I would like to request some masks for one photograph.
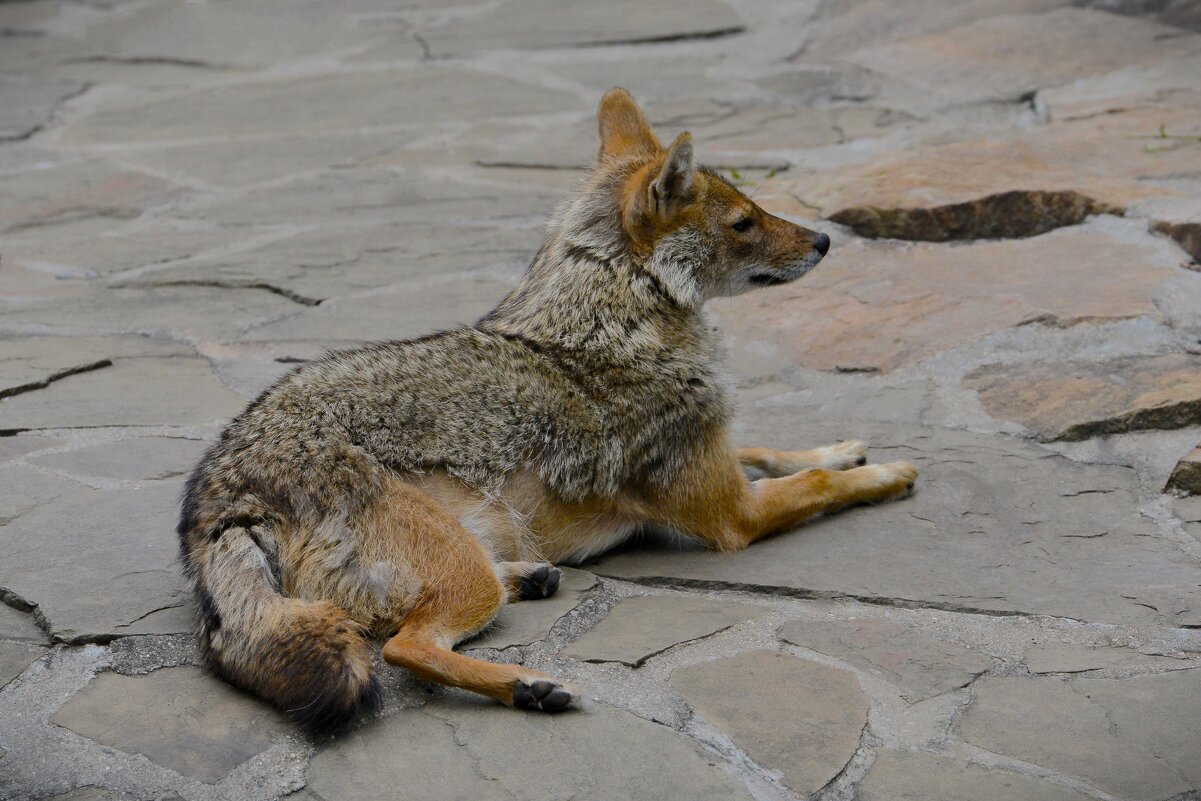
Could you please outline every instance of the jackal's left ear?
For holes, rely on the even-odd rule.
[[[620,88],[612,88],[603,96],[598,109],[598,125],[601,143],[599,156],[620,156],[636,152],[648,156],[658,153],[661,148],[660,144],[643,112],[628,92]]]
[[[669,148],[659,173],[648,185],[648,205],[651,212],[665,218],[670,216],[691,194],[695,167],[691,133],[683,132],[677,137]]]

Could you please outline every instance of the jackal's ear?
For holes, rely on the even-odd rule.
[[[665,218],[670,216],[691,194],[695,167],[691,133],[683,132],[673,142],[668,151],[658,174],[648,185],[648,205],[651,212]]]
[[[613,87],[603,96],[598,109],[598,125],[600,137],[600,156],[621,156],[635,151],[651,156],[659,152],[661,146],[644,114],[627,90]]]

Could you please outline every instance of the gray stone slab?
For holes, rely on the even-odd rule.
[[[665,41],[683,38],[701,38],[740,29],[743,23],[730,7],[719,0],[688,0],[668,6],[623,0],[604,5],[579,1],[557,3],[552,0],[505,0],[484,8],[481,13],[465,16],[451,25],[423,26],[419,29],[435,55],[462,55],[485,50],[536,49],[555,47]]]
[[[157,764],[203,782],[214,783],[223,778],[231,769],[260,753],[291,731],[291,726],[271,708],[234,689],[200,668],[188,666],[162,669],[134,677],[105,672],[65,704],[50,718],[52,722],[93,740],[128,753],[141,754]]]
[[[0,430],[14,430],[108,426],[185,425],[208,422],[233,416],[245,406],[246,401],[223,386],[206,360],[194,357],[118,359],[109,368],[68,376],[43,389],[0,400]]]
[[[852,436],[868,440],[871,460],[912,459],[922,470],[914,497],[900,502],[850,510],[759,542],[741,553],[724,555],[685,545],[649,545],[605,558],[590,568],[602,575],[626,578],[674,577],[710,586],[749,586],[853,596],[958,609],[1051,614],[1097,622],[1193,625],[1201,622],[1201,569],[1138,512],[1138,481],[1133,470],[1115,466],[1079,464],[1031,443],[968,432],[795,419],[786,405],[746,409],[739,443],[795,448]]]
[[[624,599],[612,609],[607,616],[561,652],[565,656],[588,662],[619,662],[638,668],[649,658],[677,644],[705,637],[766,613],[767,609],[746,604],[694,596],[641,596]]]
[[[852,673],[781,653],[766,651],[756,651],[712,662],[678,668],[671,676],[670,683],[708,723],[723,732],[758,765],[782,774],[784,782],[796,795],[814,794],[841,772],[858,748],[867,720],[868,702]]]
[[[552,113],[586,106],[582,100],[559,91],[538,88],[492,74],[432,65],[419,71],[351,72],[207,88],[138,104],[113,104],[65,129],[63,141],[75,144],[185,141],[212,137],[314,133],[388,126],[414,126],[422,130],[454,121],[473,121],[483,118]]]
[[[125,634],[186,632],[192,630],[190,595],[178,571],[176,539],[173,532],[178,514],[179,482],[169,480],[142,489],[102,492],[75,486],[51,503],[39,506],[0,528],[0,550],[4,555],[2,586],[35,605],[46,618],[56,639],[69,642],[104,640]]]
[[[1150,665],[1162,667],[1183,667],[1181,661],[1173,658],[1146,654],[1127,648],[1099,647],[1085,646],[1066,643],[1048,643],[1033,646],[1026,651],[1024,659],[1031,673],[1074,673],[1100,669],[1141,665]]]
[[[545,638],[558,619],[577,606],[586,592],[596,585],[597,579],[593,574],[573,568],[560,567],[562,573],[559,588],[555,594],[548,598],[506,605],[488,629],[464,645],[463,649],[488,648],[500,649],[531,644]]]
[[[1031,776],[972,763],[949,757],[922,752],[884,749],[877,752],[872,767],[856,787],[856,801],[986,801],[1089,801],[1093,796]]]
[[[431,281],[417,282],[370,295],[334,299],[290,317],[258,326],[238,338],[240,342],[303,340],[355,342],[416,337],[464,324],[470,325],[495,307],[516,284],[517,274],[509,278],[488,273],[475,272],[457,276],[452,280],[439,279]]]
[[[959,728],[968,743],[1080,779],[1112,795],[1134,801],[1158,801],[1201,787],[1201,747],[1193,734],[1201,709],[1201,670],[1185,670],[1120,679],[982,678],[974,687],[975,700],[963,716]]]
[[[16,642],[0,640],[0,689],[26,670],[32,663],[48,652],[46,647],[25,642]]]
[[[25,138],[40,130],[47,122],[55,107],[64,100],[79,92],[83,85],[72,81],[56,78],[0,75],[0,93],[4,98],[4,103],[0,107],[0,141]]]
[[[685,735],[611,707],[597,706],[587,712],[549,716],[521,714],[495,705],[465,704],[403,711],[373,726],[365,727],[317,753],[307,771],[308,789],[324,801],[391,801],[399,793],[408,801],[475,801],[486,798],[538,801],[563,801],[586,798],[628,798],[747,799],[751,797],[738,781],[716,765],[716,758]],[[530,759],[533,754],[546,769],[531,768]]]
[[[81,477],[96,477],[129,480],[149,480],[170,478],[189,472],[205,451],[207,444],[201,441],[179,437],[139,437],[30,458],[31,463],[45,466]]]
[[[855,667],[880,675],[899,688],[902,697],[912,703],[963,687],[994,664],[994,660],[986,655],[938,639],[898,623],[881,620],[850,620],[846,621],[792,621],[780,627],[777,634],[781,639],[839,659]]]
[[[45,474],[26,465],[16,464],[8,464],[0,467],[0,527],[8,524],[27,512],[49,503],[62,495],[77,491],[82,488],[73,481]]]
[[[30,612],[17,609],[4,603],[0,603],[0,640],[44,644],[48,642],[48,637],[37,624]]]
[[[143,337],[22,337],[0,340],[0,399],[36,389],[72,374],[105,367],[115,357],[136,355],[173,355],[188,352],[180,346]]]

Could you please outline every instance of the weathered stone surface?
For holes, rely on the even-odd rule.
[[[874,459],[910,459],[922,469],[914,497],[897,503],[849,510],[765,540],[737,554],[719,554],[686,544],[646,546],[607,557],[591,567],[597,574],[625,578],[673,577],[705,586],[751,586],[804,595],[847,595],[891,602],[987,611],[1049,614],[1102,622],[1162,622],[1180,626],[1201,623],[1201,569],[1137,512],[1137,478],[1130,468],[1074,463],[1032,443],[966,432],[914,429],[897,423],[882,427],[791,418],[787,405],[773,404],[758,426],[745,426],[740,442],[793,448],[834,439],[850,430],[874,444]]]
[[[1067,680],[1047,677],[1034,679],[985,677],[975,684],[975,699],[962,718],[959,729],[970,744],[1079,778],[1106,792],[1125,799],[1159,801],[1201,786],[1201,754],[1195,737],[1183,736],[1201,713],[1201,670],[1184,670],[1117,680],[1076,678]],[[1056,737],[1046,737],[1047,731],[1056,731]]]
[[[36,392],[28,392],[0,400],[0,430],[131,425],[182,425],[207,422],[235,415],[245,404],[245,400],[224,388],[206,361],[199,358],[150,358],[118,359],[105,369],[67,376]]]
[[[23,642],[15,642],[0,640],[0,688],[21,674],[35,661],[47,652],[46,647]]]
[[[915,702],[963,687],[994,664],[994,660],[986,655],[935,638],[897,623],[880,620],[852,620],[848,621],[793,621],[780,627],[778,635],[781,639],[839,659],[855,667],[878,674],[897,686],[904,700]]]
[[[129,753],[142,754],[155,763],[204,782],[216,783],[237,765],[258,754],[291,730],[280,715],[264,704],[246,696],[200,668],[187,666],[161,669],[145,675],[133,676],[104,673],[52,715],[52,722],[101,743]]]
[[[860,736],[867,723],[868,703],[852,673],[771,651],[760,651],[678,669],[671,675],[671,684],[709,724],[723,732],[760,766],[781,773],[787,786],[800,796],[819,791],[842,770],[859,746]]]
[[[5,177],[5,193],[0,199],[0,230],[8,230],[95,218],[126,220],[137,217],[146,208],[182,197],[186,192],[146,173],[116,167],[103,161],[94,160],[81,163],[47,162],[45,168]]]
[[[535,88],[482,72],[465,81],[461,70],[430,67],[419,72],[344,73],[271,82],[249,83],[195,91],[124,108],[110,107],[68,128],[63,135],[67,142],[100,144],[139,141],[187,141],[211,136],[272,135],[282,130],[292,134],[358,130],[381,126],[434,126],[456,120],[554,112],[581,106],[581,101],[562,92]]]
[[[562,651],[562,655],[589,662],[619,662],[636,668],[651,657],[675,645],[704,637],[764,614],[766,609],[745,604],[699,597],[671,596],[640,596],[626,599],[613,608],[606,617]]]
[[[968,799],[980,801],[1088,801],[1092,796],[1030,776],[923,752],[885,749],[877,752],[874,764],[857,787],[856,801],[961,801]]]
[[[1046,643],[1032,646],[1025,654],[1026,665],[1032,673],[1073,673],[1106,668],[1140,665],[1153,665],[1162,667],[1181,666],[1180,661],[1171,658],[1144,654],[1127,648],[1093,647],[1062,643]]]
[[[1197,447],[1187,454],[1179,461],[1169,477],[1165,490],[1194,495],[1201,495],[1201,447]]]
[[[308,788],[325,801],[381,801],[395,798],[399,790],[408,801],[467,801],[495,797],[534,801],[608,797],[618,798],[669,797],[718,800],[751,798],[741,784],[715,766],[713,757],[681,733],[609,707],[597,706],[585,713],[571,713],[552,717],[516,714],[499,706],[470,704],[403,711],[373,726],[363,728],[317,753],[307,772]],[[536,752],[539,762],[554,769],[533,770],[527,760]]]
[[[1075,440],[1141,429],[1171,429],[1201,424],[1201,355],[1170,354],[1161,356],[1112,359],[1099,363],[1047,364],[984,367],[964,377],[964,386],[977,392],[985,409],[996,418],[1018,421],[1044,440]]]
[[[1201,223],[1194,222],[1176,223],[1159,221],[1152,224],[1152,230],[1169,236],[1178,243],[1185,252],[1197,263],[1201,263]]]
[[[46,643],[48,638],[36,623],[32,614],[22,611],[0,602],[0,640],[6,640],[29,643]]]
[[[96,477],[129,480],[146,480],[163,479],[178,476],[190,471],[205,451],[206,443],[196,440],[177,437],[142,437],[49,454],[31,459],[33,463],[64,471],[78,477]]]
[[[880,73],[899,77],[950,102],[958,103],[994,99],[1016,99],[1023,93],[1128,66],[1150,63],[1201,51],[1201,37],[1178,35],[1170,28],[1139,20],[1084,9],[1064,8],[1038,14],[1018,14],[993,17],[934,34],[858,51],[848,56],[849,60]]]
[[[526,49],[666,41],[694,38],[704,39],[736,32],[742,28],[742,20],[721,0],[690,0],[668,8],[625,0],[604,6],[584,2],[556,3],[545,0],[505,0],[452,26],[432,27],[421,31],[435,55],[462,55],[486,49]],[[531,19],[541,20],[538,26],[528,24]]]
[[[0,399],[45,387],[58,380],[74,374],[111,366],[112,358],[139,355],[174,355],[186,352],[184,348],[169,342],[158,341],[145,337],[27,337],[0,340]]]
[[[559,588],[553,596],[540,600],[506,605],[488,629],[465,644],[464,649],[487,648],[502,649],[515,646],[529,645],[546,637],[552,627],[562,616],[576,607],[586,592],[596,585],[597,579],[593,574],[573,568],[561,567],[561,578]]]
[[[61,79],[20,77],[5,75],[0,77],[0,91],[5,101],[0,110],[0,142],[27,138],[45,125],[55,107],[64,100],[78,93],[82,86],[75,82]]]
[[[823,369],[846,368],[888,370],[976,340],[993,332],[1037,320],[1067,325],[1082,321],[1144,316],[1159,317],[1154,296],[1166,282],[1193,276],[1178,269],[1178,260],[1155,243],[1128,242],[1125,223],[1115,221],[1061,229],[1032,239],[981,243],[954,247],[854,241],[836,246],[818,267],[795,284],[740,296],[714,305],[715,315],[729,335],[782,347],[798,364]],[[1201,274],[1193,282],[1201,287]],[[1087,283],[1087,294],[1078,290]]]
[[[127,634],[188,632],[193,629],[193,614],[176,559],[177,547],[173,531],[178,514],[179,482],[163,482],[143,489],[100,492],[76,486],[56,499],[55,503],[40,505],[0,528],[0,549],[5,554],[2,586],[35,605],[48,620],[55,638],[66,642],[104,640]]]

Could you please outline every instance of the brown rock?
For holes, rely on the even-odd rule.
[[[781,653],[756,651],[725,659],[676,669],[669,681],[707,722],[726,734],[760,766],[780,772],[789,788],[799,795],[815,794],[839,773],[855,753],[867,720],[868,702],[852,673]]]
[[[993,332],[1038,319],[1053,319],[1063,325],[1085,320],[1161,316],[1151,298],[1162,283],[1181,274],[1174,261],[1166,263],[1155,243],[1133,244],[1096,223],[1057,230],[1033,239],[979,243],[957,247],[857,241],[835,248],[814,272],[792,285],[744,295],[711,306],[727,334],[746,343],[763,342],[785,349],[800,365],[822,369],[847,368],[887,370],[984,337]]]
[[[1059,364],[1028,364],[1012,366],[986,366],[966,376],[963,383],[967,388],[976,390],[985,409],[995,417],[1019,422],[1045,440],[1077,440],[1141,429],[1171,429],[1201,424],[1201,357],[1189,354],[1170,354],[1160,356],[1117,359],[1099,363]]]
[[[1198,446],[1180,460],[1169,477],[1165,490],[1180,492],[1191,495],[1201,495],[1201,446]]]
[[[1186,253],[1197,263],[1201,263],[1201,223],[1173,223],[1160,221],[1152,224],[1152,230],[1169,236],[1177,242]]]

